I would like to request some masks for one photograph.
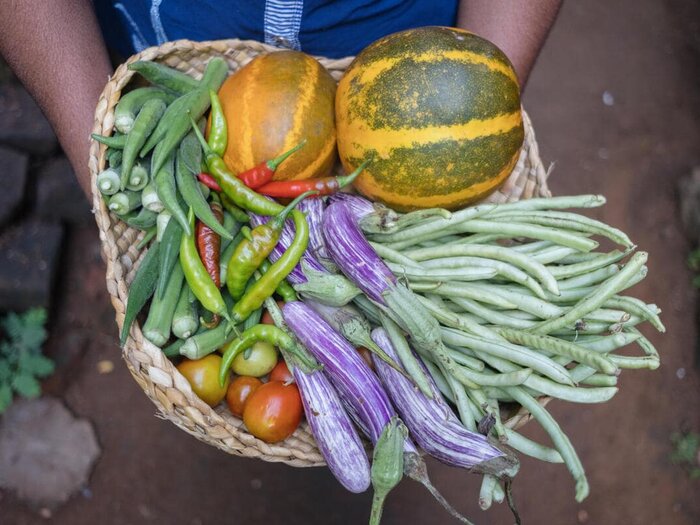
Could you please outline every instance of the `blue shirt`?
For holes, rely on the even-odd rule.
[[[148,47],[183,38],[199,41],[232,38],[251,39],[332,58],[354,55],[373,41],[388,34],[405,29],[431,25],[451,26],[455,24],[458,0],[206,0],[202,1],[182,0],[121,0],[94,0],[96,11],[108,46],[126,57]]]

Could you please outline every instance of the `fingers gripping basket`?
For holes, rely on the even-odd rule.
[[[302,424],[292,436],[282,443],[270,445],[259,440],[247,432],[242,422],[222,407],[212,409],[194,394],[187,381],[157,347],[144,338],[138,323],[134,323],[123,351],[123,357],[133,377],[157,407],[161,415],[197,438],[229,453],[302,467],[325,465],[306,423]],[[93,132],[110,136],[113,132],[114,110],[123,90],[134,74],[125,66],[138,60],[158,61],[199,78],[210,58],[220,56],[224,58],[233,72],[257,56],[278,49],[253,41],[242,41],[233,39],[207,42],[177,41],[148,49],[132,57],[118,68],[105,87],[97,105]],[[92,140],[89,161],[95,217],[100,231],[103,256],[107,264],[106,283],[116,314],[117,323],[121,330],[128,296],[128,287],[146,250],[135,248],[143,234],[137,230],[129,227],[109,212],[96,186],[96,176],[105,166],[105,147]],[[504,202],[534,197],[551,196],[546,184],[547,174],[542,165],[530,120],[524,112],[525,139],[519,160],[513,172],[501,189],[488,198],[493,202]],[[352,60],[348,57],[336,60],[318,58],[335,79],[339,79]],[[524,425],[530,417],[526,412],[520,411],[508,420],[507,425],[513,427]]]

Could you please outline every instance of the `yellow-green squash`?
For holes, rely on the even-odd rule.
[[[508,58],[492,43],[468,31],[443,27],[426,27],[392,34],[371,44],[356,57],[340,81],[336,95],[336,124],[339,155],[346,171],[351,171],[366,159],[372,158],[371,164],[356,181],[355,186],[362,194],[399,210],[433,207],[459,208],[484,197],[499,187],[509,175],[517,160],[524,136],[518,79]]]

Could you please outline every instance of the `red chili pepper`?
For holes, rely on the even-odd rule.
[[[237,175],[238,178],[251,189],[256,189],[266,184],[271,181],[276,170],[282,162],[295,152],[305,145],[306,139],[293,148],[283,153],[279,156],[275,158],[262,163]]]
[[[198,253],[202,262],[217,288],[221,287],[220,272],[220,259],[221,237],[205,224],[201,221],[197,221],[196,230],[196,237]],[[211,202],[210,208],[220,223],[223,223],[223,210],[218,202]],[[208,328],[212,328],[218,325],[220,321],[220,316],[215,314],[212,319],[211,323],[204,323]]]
[[[257,191],[262,194],[270,197],[281,198],[291,198],[296,197],[308,191],[317,191],[318,193],[309,197],[311,198],[322,195],[329,195],[352,183],[365,167],[369,161],[365,161],[353,172],[349,175],[336,177],[327,177],[315,179],[280,181],[270,182],[258,188]]]
[[[197,175],[199,181],[212,190],[219,192],[223,191],[220,186],[212,176],[206,173],[202,172]]]

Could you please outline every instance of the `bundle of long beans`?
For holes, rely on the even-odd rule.
[[[522,453],[548,462],[565,463],[576,481],[576,497],[580,502],[589,491],[583,467],[570,441],[550,414],[537,400],[546,396],[576,403],[598,403],[610,400],[617,391],[617,378],[621,369],[658,368],[660,357],[652,344],[636,327],[645,320],[663,333],[659,307],[621,293],[646,277],[646,252],[634,252],[636,247],[624,232],[586,216],[560,210],[567,208],[593,208],[605,203],[603,196],[586,196],[531,200],[507,204],[470,207],[451,214],[443,210],[386,216],[379,210],[364,216],[359,222],[372,246],[395,275],[417,295],[421,304],[439,323],[442,342],[460,371],[459,379],[434,355],[413,345],[444,396],[455,405],[463,424],[470,430],[493,431],[499,440]],[[501,420],[500,403],[516,403],[528,410],[550,435],[554,448],[543,446],[506,427]],[[483,508],[503,499],[503,491],[494,478],[485,475],[479,501]],[[365,297],[355,301],[374,322],[381,323],[381,313]],[[622,248],[602,253],[594,236],[605,237]],[[619,355],[618,350],[635,342],[643,353],[639,356]]]

